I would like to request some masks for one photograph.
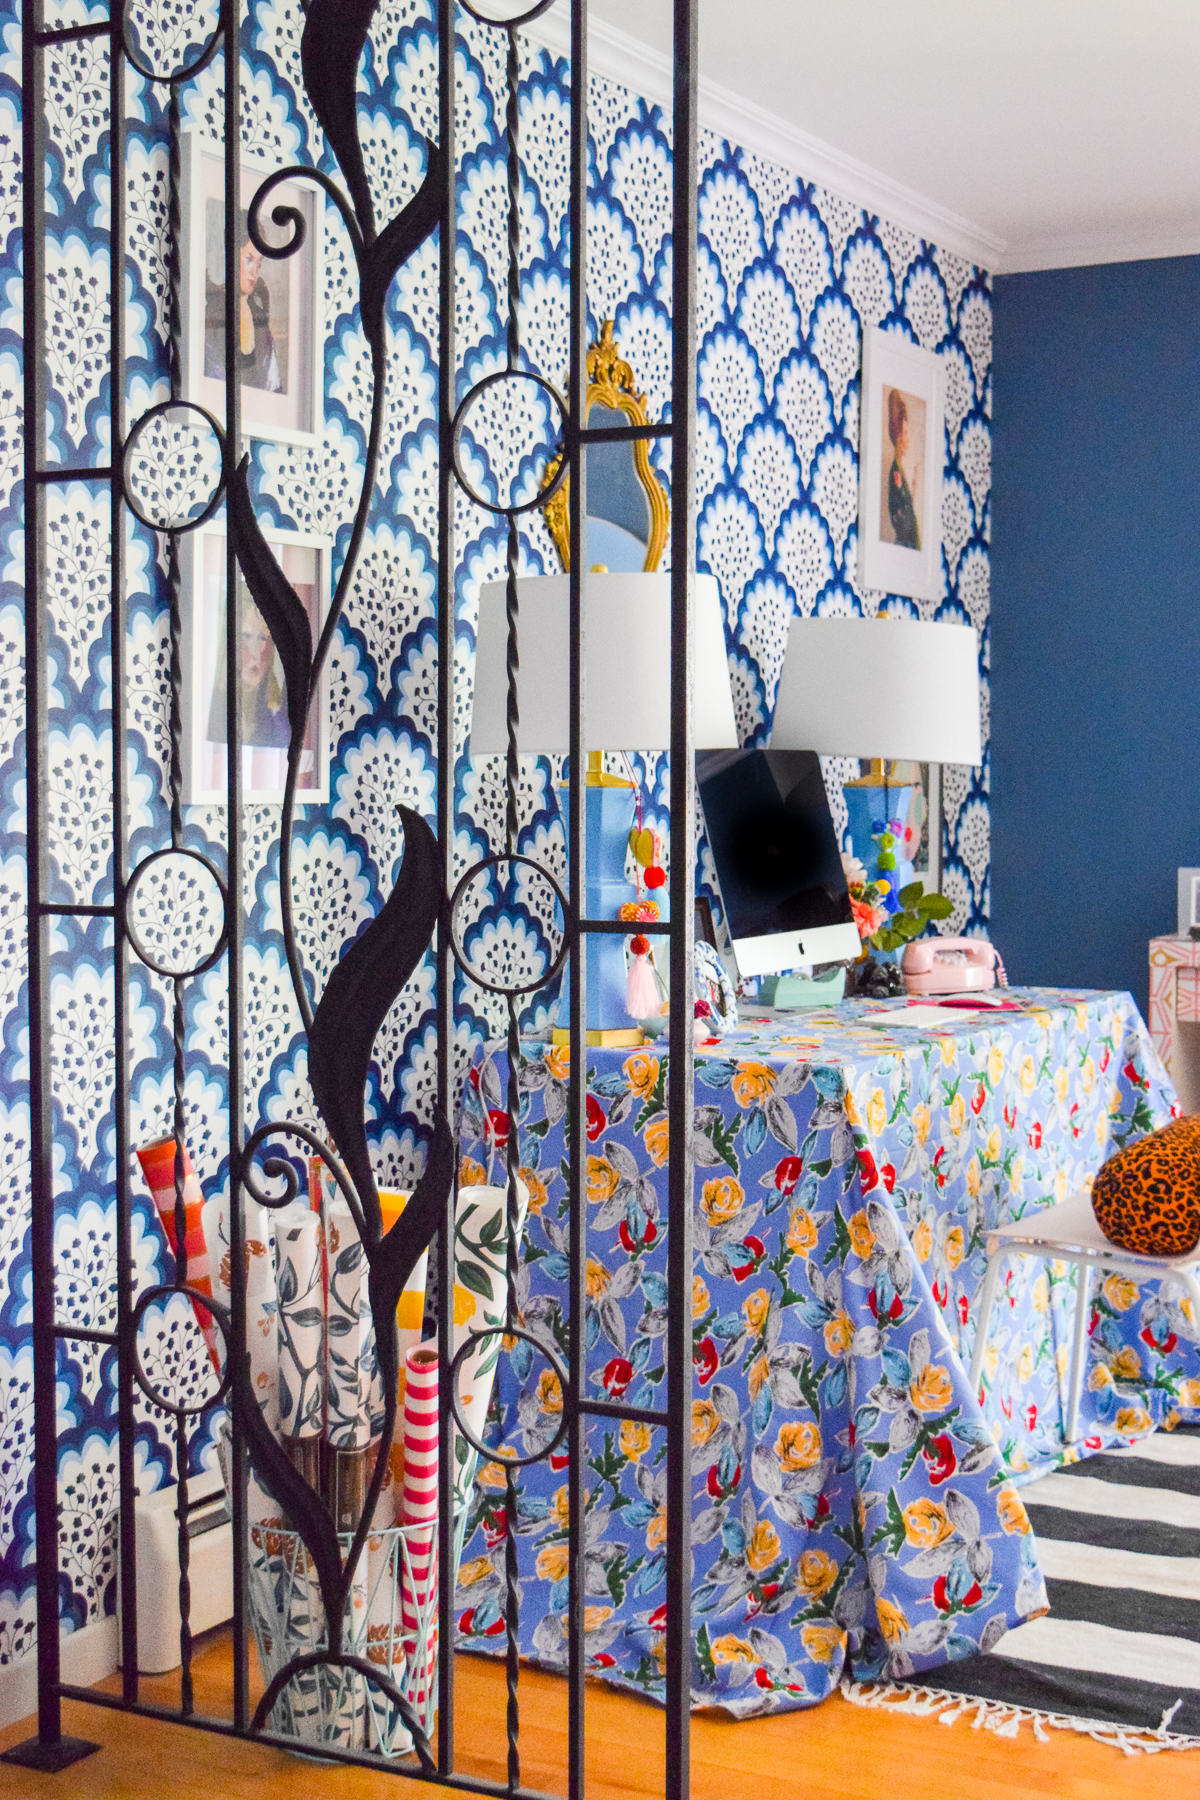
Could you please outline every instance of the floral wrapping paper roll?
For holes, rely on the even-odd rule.
[[[339,1196],[325,1207],[328,1266],[325,1434],[327,1443],[336,1450],[363,1449],[382,1433],[384,1412],[383,1391],[368,1293],[369,1266],[349,1204]]]
[[[175,1189],[176,1139],[169,1137],[139,1148],[136,1153],[173,1256],[178,1255],[175,1225],[176,1198]],[[190,1288],[201,1294],[213,1294],[210,1264],[205,1244],[202,1222],[204,1196],[185,1147],[183,1153],[185,1224],[184,1248],[187,1260],[187,1283]],[[223,1339],[212,1317],[193,1300],[193,1309],[214,1367],[219,1372],[223,1369],[224,1357]]]
[[[306,1204],[294,1202],[275,1213],[275,1264],[278,1301],[278,1385],[279,1431],[286,1438],[319,1438],[324,1424],[325,1388],[325,1317],[322,1288],[320,1219]]]
[[[504,1325],[506,1308],[507,1188],[474,1184],[459,1187],[455,1223],[454,1355],[458,1354],[470,1336]],[[458,1367],[456,1386],[459,1411],[472,1435],[483,1441],[501,1343],[498,1332],[480,1339]],[[478,1456],[459,1432],[455,1434],[455,1504],[468,1504]],[[518,1241],[524,1232],[530,1192],[524,1181],[518,1181]]]
[[[277,1301],[273,1234],[268,1210],[247,1198],[244,1213],[246,1330],[251,1363],[252,1384],[270,1429],[278,1431],[278,1354]],[[228,1308],[231,1304],[231,1279],[228,1195],[204,1202],[201,1222],[214,1299]],[[224,1368],[224,1338],[218,1333]]]

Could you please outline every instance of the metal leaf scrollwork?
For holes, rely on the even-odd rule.
[[[308,613],[288,581],[262,535],[254,513],[248,486],[249,456],[244,456],[229,486],[228,505],[229,526],[239,562],[250,593],[269,630],[284,669],[290,734],[289,761],[296,756],[303,741],[312,689],[313,653],[312,632]]]

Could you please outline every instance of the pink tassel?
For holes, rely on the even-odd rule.
[[[662,1003],[657,978],[649,956],[650,945],[646,937],[639,933],[632,938],[630,946],[632,955],[627,974],[626,1010],[633,1019],[639,1020],[658,1016]]]

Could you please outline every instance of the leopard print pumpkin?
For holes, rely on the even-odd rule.
[[[1146,1256],[1185,1256],[1195,1250],[1200,1240],[1200,1115],[1183,1117],[1122,1149],[1105,1164],[1093,1182],[1092,1201],[1095,1216],[1106,1237],[1121,1248]]]

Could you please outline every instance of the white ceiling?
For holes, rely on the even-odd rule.
[[[1200,2],[1193,0],[700,0],[701,118],[719,130],[997,272],[1200,252]],[[592,67],[657,98],[667,95],[671,0],[589,0]],[[549,17],[532,29],[561,42],[566,19]]]

